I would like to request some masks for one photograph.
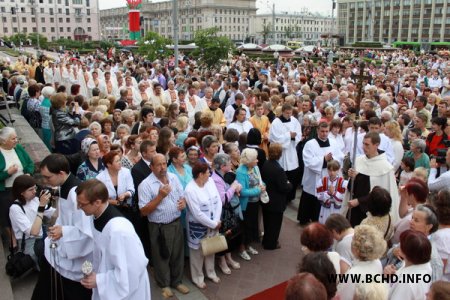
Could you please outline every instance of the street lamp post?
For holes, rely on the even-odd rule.
[[[179,33],[178,24],[178,0],[173,0],[172,20],[173,26],[173,36],[174,46],[175,64],[175,68],[178,68],[178,55],[179,57],[178,48],[178,31]]]
[[[30,0],[31,9],[35,9],[36,30],[37,44],[37,55],[35,56],[39,57],[40,53],[40,46],[39,29],[39,24],[38,7],[38,2],[37,2],[34,0]],[[36,4],[36,8],[35,6]]]
[[[16,8],[16,12],[18,27],[19,46],[19,52],[22,45],[21,36],[20,19],[19,14],[19,10],[18,3],[16,3],[15,8]]]

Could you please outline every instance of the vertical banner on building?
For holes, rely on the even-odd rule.
[[[129,9],[129,34],[130,40],[132,40],[136,41],[140,39],[140,13],[139,9],[141,8],[142,4],[142,0],[127,0],[127,5]]]

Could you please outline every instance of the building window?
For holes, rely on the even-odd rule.
[[[41,30],[41,32],[45,33],[46,31],[46,27],[42,27]]]
[[[67,32],[71,32],[71,28],[69,27],[67,27]]]
[[[66,18],[66,22],[69,23],[70,23],[70,18]]]
[[[59,30],[60,32],[64,32],[63,27],[60,27]]]
[[[91,22],[91,18],[87,18],[87,23],[90,23]]]
[[[32,23],[35,23],[36,21],[35,17],[34,16],[31,20]]]
[[[70,12],[68,8],[66,8],[66,13],[64,14],[69,15],[70,15]]]
[[[40,8],[40,12],[41,14],[45,13],[45,9],[44,8]]]
[[[59,18],[59,23],[62,23],[63,22],[63,18]]]
[[[65,0],[65,6],[69,6],[69,0]]]
[[[53,27],[51,27],[51,32],[54,33],[55,32],[55,28]]]
[[[53,8],[50,8],[49,11],[50,15],[53,15],[54,13]]]
[[[90,16],[90,9],[88,9],[86,11],[88,16],[89,14]]]
[[[22,23],[25,23],[26,22],[26,18],[24,17],[22,17]]]
[[[41,17],[41,20],[39,20],[43,23],[45,23],[45,17]]]
[[[86,7],[90,7],[90,0],[86,0]]]
[[[73,0],[73,2],[71,2],[75,5],[81,5],[82,4],[82,0]]]

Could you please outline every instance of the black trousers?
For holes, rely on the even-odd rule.
[[[259,221],[258,223],[259,206],[259,202],[249,202],[246,209],[243,213],[243,244],[247,246],[248,245],[253,242],[259,242],[259,233],[258,229]]]
[[[316,197],[304,191],[303,190],[301,197],[299,206],[297,219],[301,225],[305,225],[311,222],[317,222],[319,218],[320,213],[321,205]]]
[[[299,168],[289,171],[287,171],[285,172],[288,179],[291,183],[292,185],[292,189],[287,194],[287,201],[291,201],[295,199],[296,193],[297,190],[300,185],[302,178],[301,168],[299,166]]]
[[[92,298],[92,290],[82,286],[80,282],[70,280],[62,276],[50,265],[46,259],[44,259],[40,267],[41,268],[36,286],[35,286],[31,300],[41,300],[45,299],[52,300],[62,299],[67,300],[88,300]]]
[[[264,249],[271,250],[276,249],[282,225],[283,217],[283,212],[276,212],[268,211],[267,209],[263,209],[263,214],[264,234],[262,242]]]

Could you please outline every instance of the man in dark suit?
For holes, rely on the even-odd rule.
[[[140,146],[140,150],[142,157],[140,161],[135,164],[131,170],[131,172],[136,192],[140,183],[151,174],[151,170],[149,166],[152,158],[156,153],[156,143],[153,141],[149,141],[147,140],[142,142]],[[143,245],[145,252],[146,256],[150,259],[150,245],[149,236],[146,217],[141,217],[139,222],[136,226],[136,231]],[[134,198],[134,204],[137,208],[138,198],[138,193],[135,193]]]

